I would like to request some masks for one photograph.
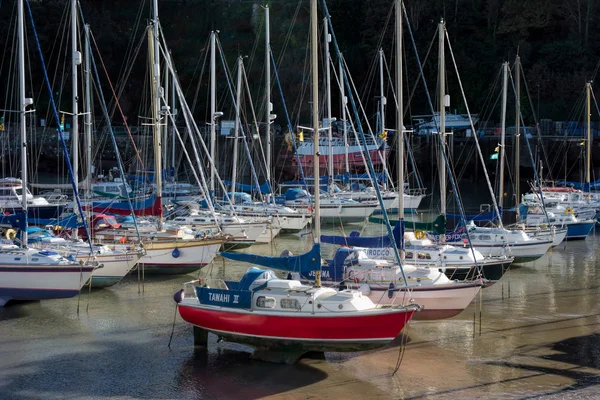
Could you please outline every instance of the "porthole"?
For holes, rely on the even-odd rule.
[[[261,296],[259,296],[256,301],[256,306],[260,308],[274,308],[276,303],[275,299],[271,297]]]
[[[281,308],[284,309],[294,309],[298,310],[301,308],[300,305],[299,301],[296,299],[283,298],[280,302],[281,304]]]

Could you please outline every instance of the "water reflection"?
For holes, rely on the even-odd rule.
[[[208,397],[218,399],[255,399],[282,393],[314,384],[327,378],[327,374],[302,362],[295,365],[280,365],[276,367],[270,364],[250,359],[247,352],[233,350],[226,347],[220,347],[216,351],[200,350],[196,349],[180,366],[176,383],[176,392],[186,395],[190,394],[194,397],[203,398]]]
[[[399,338],[390,347],[367,353],[327,353],[324,358],[308,358],[293,366],[273,365],[250,359],[250,348],[227,343],[218,344],[212,335],[207,350],[194,349],[191,328],[178,318],[173,330],[175,307],[172,298],[183,282],[198,278],[198,274],[167,277],[147,276],[143,286],[138,284],[136,273],[112,288],[82,294],[77,315],[78,299],[20,303],[0,310],[0,398],[130,397],[135,398],[253,398],[269,396],[295,398],[323,397],[404,398],[519,398],[544,395],[583,397],[600,381],[600,276],[595,267],[600,256],[600,237],[595,236],[583,241],[571,242],[553,249],[541,259],[513,269],[497,284],[487,289],[459,316],[445,321],[413,322],[405,332],[409,343],[402,354]],[[298,255],[311,246],[311,236],[289,235],[277,239],[273,245],[255,246],[245,251],[277,255],[287,249]],[[217,259],[199,275],[238,279],[247,265]],[[351,229],[363,230],[364,235],[386,234],[379,225],[355,226]],[[324,233],[340,233],[336,226],[325,229]],[[400,358],[402,363],[397,374],[391,374]],[[166,346],[173,329],[171,349]],[[327,246],[325,256],[334,249]]]

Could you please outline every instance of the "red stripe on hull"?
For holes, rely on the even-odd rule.
[[[239,335],[256,336],[278,339],[330,341],[378,341],[395,338],[414,314],[414,310],[404,311],[393,313],[376,313],[372,314],[356,312],[354,316],[350,312],[345,314],[336,316],[319,316],[315,315],[295,316],[266,315],[257,313],[226,311],[185,306],[180,304],[178,308],[181,316],[185,321],[210,331],[226,332]]]

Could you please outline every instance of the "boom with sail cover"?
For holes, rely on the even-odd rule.
[[[315,271],[320,271],[321,268],[320,243],[315,243],[310,251],[306,253],[297,256],[279,257],[263,256],[251,254],[228,252],[222,252],[221,255],[225,258],[236,261],[246,262],[270,268],[286,271],[304,273]]]

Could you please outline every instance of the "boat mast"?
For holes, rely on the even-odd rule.
[[[160,85],[160,59],[158,21],[158,0],[153,0],[153,31],[149,32],[150,38],[150,62],[152,62],[151,75],[154,93],[152,97],[153,107],[154,152],[155,178],[157,202],[161,210],[158,217],[158,229],[162,231],[163,227],[162,200],[162,146],[160,122],[160,107],[159,107],[162,89]]]
[[[403,89],[402,70],[403,66],[402,49],[402,0],[395,0],[396,22],[396,67],[395,74],[397,99],[398,103],[396,109],[396,128],[398,159],[398,213],[401,230],[401,235],[400,242],[404,244],[404,172],[404,137],[403,114]],[[401,262],[404,262],[405,256],[404,246],[402,245],[399,249]]]
[[[519,208],[520,202],[520,57],[517,55],[515,63],[515,75],[516,97],[515,133],[515,138],[514,140],[515,146],[515,206],[517,221],[521,221]]]
[[[333,193],[333,179],[334,175],[333,166],[333,147],[332,140],[333,140],[332,129],[331,94],[330,65],[329,61],[330,57],[329,46],[330,40],[330,36],[328,28],[327,17],[324,20],[324,48],[325,52],[324,56],[325,60],[326,98],[327,115],[328,125],[327,129],[328,135],[328,191],[331,196]],[[319,176],[315,176],[315,179],[319,179]],[[316,145],[318,147],[318,141]]]
[[[24,19],[23,0],[18,0],[18,54],[19,76],[19,91],[20,99],[19,110],[21,142],[22,143],[21,152],[21,165],[22,193],[21,198],[24,223],[24,228],[21,232],[21,247],[27,248],[28,239],[27,228],[28,222],[28,213],[27,190],[28,181],[27,170],[27,147],[26,124],[26,107],[33,103],[33,99],[25,97],[25,67],[24,44]]]
[[[343,80],[344,72],[343,61],[342,56],[340,53],[339,67],[340,85],[342,109],[343,136],[344,142],[345,167],[345,171],[349,178],[350,173],[349,168],[348,140],[348,136],[346,120],[346,107],[348,99],[345,95],[345,85]],[[348,182],[347,189],[349,186]]]
[[[78,32],[77,27],[77,0],[71,0],[71,35],[72,75],[72,120],[71,131],[72,153],[72,157],[73,175],[75,180],[75,184],[78,185],[79,155],[79,147],[78,106],[78,67],[81,63],[81,54],[77,49],[77,36]],[[76,202],[77,193],[74,191],[73,196],[74,205]],[[74,229],[72,234],[76,239],[78,230]]]
[[[231,200],[235,205],[236,179],[237,172],[238,152],[238,145],[239,131],[241,127],[240,114],[241,102],[242,80],[242,56],[238,56],[238,66],[236,94],[236,101],[235,110],[236,114],[235,125],[234,141],[233,148],[233,159],[231,183],[231,191],[232,195]],[[233,213],[233,207],[232,209],[232,215]]]
[[[586,188],[589,193],[590,183],[591,179],[590,175],[591,169],[591,147],[592,143],[591,128],[591,106],[590,102],[591,88],[591,82],[586,82],[586,108],[587,130],[586,157],[586,170],[585,174],[586,178]]]
[[[271,131],[270,131],[272,116],[271,111],[272,113],[271,94],[270,92],[271,88],[271,79],[270,40],[270,22],[269,7],[267,3],[265,7],[265,26],[266,30],[265,39],[265,86],[266,130],[265,134],[266,136],[266,176],[268,184],[271,185],[270,181],[271,171],[271,162],[272,152],[271,148],[272,144]]]
[[[216,42],[215,32],[212,30],[210,40],[211,44],[210,55],[211,53],[210,76],[210,119],[210,154],[213,164],[210,169],[210,189],[213,194],[215,190],[216,159],[215,161],[216,141],[216,68],[216,56],[215,52]]]
[[[446,215],[446,179],[445,162],[443,154],[445,143],[445,76],[445,52],[444,50],[445,40],[444,36],[445,30],[444,20],[442,19],[439,24],[438,28],[439,38],[439,111],[439,130],[438,134],[440,135],[441,147],[439,151],[439,158],[440,192],[441,200],[440,213],[445,219]],[[440,240],[443,245],[446,240],[445,234],[440,234]]]
[[[89,196],[91,196],[92,164],[92,134],[91,111],[91,74],[89,28],[89,24],[85,24],[84,28],[85,36],[85,47],[84,52],[85,56],[84,60],[85,96],[84,106],[85,108],[84,123],[86,155],[86,190]]]
[[[382,136],[385,131],[385,106],[387,102],[386,98],[384,94],[384,71],[383,69],[384,65],[383,54],[383,50],[384,49],[380,48],[379,53],[379,57],[380,89],[380,110],[381,132]],[[385,163],[385,147],[381,153],[383,169],[383,174],[386,174]],[[388,191],[387,190],[387,177],[384,181],[384,190]],[[385,143],[385,137],[381,138]]]
[[[168,130],[168,119],[167,113],[171,111],[168,109],[169,99],[169,71],[167,66],[166,71],[164,77],[164,93],[163,91],[164,101],[163,115],[164,117],[161,126],[162,131],[163,155],[162,159],[166,170],[168,165],[168,142],[167,138]]]
[[[507,93],[508,71],[508,62],[503,62],[503,85],[502,100],[501,123],[501,140],[499,148],[500,155],[499,160],[499,182],[498,205],[500,212],[502,212],[504,195],[504,171],[505,149],[506,116],[507,102]],[[501,215],[499,215],[500,225],[502,225],[502,220]]]
[[[175,95],[175,78],[174,75],[171,81],[171,107],[170,111],[173,117],[173,127],[171,127],[171,137],[172,141],[171,146],[172,144],[171,153],[171,166],[173,175],[173,179],[175,183],[176,172],[175,167],[176,162],[175,157],[176,157],[175,146],[176,142],[175,131],[175,123],[178,112],[176,106],[177,99]]]
[[[317,0],[310,0],[311,53],[312,101],[312,121],[314,136],[313,140],[314,146],[313,162],[314,170],[314,220],[313,240],[316,245],[320,242],[320,233],[321,229],[320,222],[320,211],[319,152],[319,117],[318,113],[319,109],[318,104],[318,31],[317,26],[318,22],[317,13]],[[315,271],[315,286],[321,286],[321,271]]]

